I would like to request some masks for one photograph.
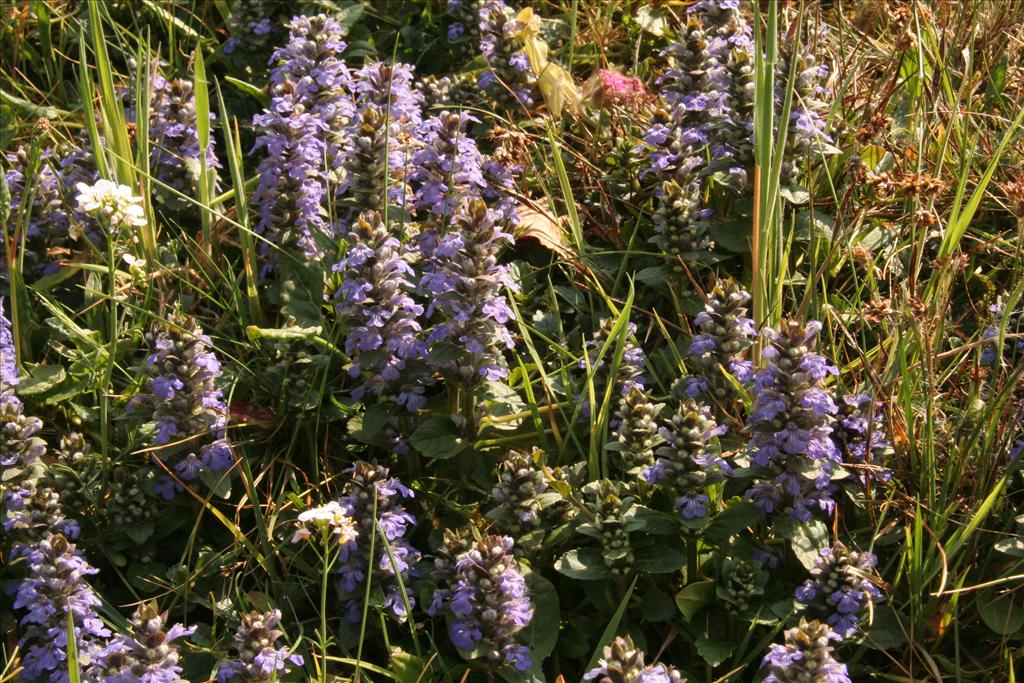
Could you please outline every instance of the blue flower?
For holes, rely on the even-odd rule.
[[[586,682],[595,680],[599,683],[625,682],[638,683],[681,683],[685,680],[677,670],[664,664],[645,665],[644,653],[635,647],[631,638],[617,636],[603,651],[603,655],[598,661],[598,666],[587,672],[583,677]]]
[[[235,460],[234,450],[226,439],[228,408],[216,383],[222,374],[221,365],[210,348],[212,343],[199,326],[185,318],[173,318],[168,328],[148,337],[154,350],[147,357],[144,370],[148,377],[148,392],[132,397],[132,410],[149,412],[154,431],[153,444],[162,447],[155,451],[153,456],[172,466],[183,480],[192,481],[204,470],[221,471],[231,468]],[[169,499],[182,489],[174,480],[162,475],[159,493]]]
[[[304,661],[301,655],[292,653],[287,646],[278,645],[277,641],[284,635],[277,627],[282,616],[279,610],[275,609],[264,613],[252,612],[244,615],[240,626],[234,636],[237,659],[223,661],[218,669],[217,678],[219,683],[262,683],[274,679],[279,680],[290,671],[289,665],[302,666]]]
[[[103,683],[174,683],[181,679],[182,668],[179,664],[180,658],[175,640],[191,635],[196,630],[195,626],[187,628],[179,624],[166,628],[167,613],[160,613],[153,602],[141,604],[130,620],[131,635],[118,634],[97,654],[96,667]]]
[[[277,246],[297,246],[308,259],[320,259],[326,243],[333,237],[333,230],[326,219],[327,169],[335,167],[342,152],[339,136],[354,113],[351,74],[340,56],[346,45],[341,39],[344,30],[336,21],[323,14],[311,17],[297,16],[288,24],[290,35],[288,44],[275,51],[271,61],[275,66],[270,75],[270,106],[252,119],[260,132],[253,150],[265,149],[267,155],[258,167],[259,183],[253,198],[259,208],[259,220],[254,230]],[[263,253],[270,255],[269,247],[262,245]]]
[[[452,643],[465,652],[482,646],[482,655],[495,666],[510,664],[522,672],[532,665],[528,648],[515,642],[515,635],[530,623],[533,617],[533,606],[517,561],[512,553],[513,541],[509,537],[487,536],[471,543],[447,533],[445,551],[436,561],[436,576],[443,587],[435,591],[429,614],[433,616],[445,611],[453,615],[449,633]]]
[[[333,266],[333,270],[341,274],[344,282],[335,294],[336,311],[347,319],[348,327],[344,350],[354,359],[348,373],[362,382],[352,394],[358,400],[367,392],[378,398],[387,393],[404,395],[401,402],[412,413],[422,405],[419,401],[411,400],[409,384],[428,381],[424,371],[413,371],[411,364],[425,359],[428,345],[420,338],[422,330],[419,320],[425,310],[411,297],[413,272],[408,262],[408,250],[388,229],[378,213],[359,215],[348,232],[348,251],[343,259]]]
[[[794,322],[784,322],[780,331],[768,330],[764,333],[770,344],[762,354],[767,364],[755,375],[753,409],[747,420],[747,429],[751,436],[749,444],[752,462],[756,467],[766,469],[771,482],[758,481],[746,494],[765,514],[770,514],[787,501],[790,516],[800,521],[809,521],[814,507],[827,511],[831,510],[831,478],[842,458],[831,437],[835,423],[836,403],[822,384],[822,380],[836,369],[813,350],[820,324],[811,321],[806,327]]]
[[[480,380],[500,380],[508,375],[499,347],[513,348],[513,340],[505,324],[513,317],[502,288],[516,288],[505,266],[497,263],[497,257],[503,242],[513,242],[507,231],[507,218],[497,210],[489,208],[483,200],[477,199],[461,205],[452,220],[443,228],[444,232],[422,234],[420,243],[426,260],[420,286],[431,298],[425,315],[435,323],[427,341],[432,345],[430,361],[437,369],[450,373],[470,386]],[[453,360],[448,360],[452,354],[440,352],[449,347],[459,350]],[[448,357],[437,361],[437,356]]]
[[[801,683],[808,681],[827,683],[851,683],[846,666],[833,657],[830,642],[841,639],[827,625],[815,620],[810,622],[801,619],[799,626],[785,631],[785,645],[773,644],[762,661],[762,668],[768,671],[762,683]]]
[[[337,571],[347,618],[354,623],[360,619],[363,595],[357,589],[365,579],[365,568],[369,565],[371,541],[376,535],[373,585],[383,587],[388,598],[386,606],[391,615],[400,621],[407,619],[405,604],[398,586],[397,576],[401,577],[410,606],[416,604],[409,586],[410,580],[419,575],[416,566],[422,554],[410,544],[407,537],[416,520],[401,504],[402,499],[414,498],[414,492],[394,477],[389,477],[387,468],[358,460],[348,471],[352,478],[345,485],[343,497],[338,501],[347,516],[356,522],[358,536],[342,547],[339,556],[340,563]],[[390,554],[380,538],[382,532],[391,550]]]
[[[872,553],[852,551],[837,541],[832,548],[824,548],[810,573],[811,577],[794,592],[796,599],[819,616],[825,616],[828,623],[840,637],[844,638],[856,633],[861,614],[867,609],[869,603],[880,599],[882,595],[872,580],[875,575],[876,558]]]

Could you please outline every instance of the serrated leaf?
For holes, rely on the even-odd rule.
[[[733,646],[730,642],[718,639],[713,639],[706,636],[701,636],[695,643],[698,654],[712,667],[716,667],[723,663],[733,652]]]

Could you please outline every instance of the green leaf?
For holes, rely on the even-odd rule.
[[[827,214],[820,211],[802,210],[795,215],[795,222],[794,239],[800,241],[808,241],[812,238],[830,240],[833,234],[835,223],[834,219]]]
[[[987,627],[1001,636],[1010,636],[1018,632],[1024,624],[1024,597],[1019,590],[1013,588],[999,587],[991,587],[980,590],[977,601],[978,612]]]
[[[692,583],[681,590],[675,597],[675,603],[687,622],[692,621],[695,615],[703,608],[714,601],[716,592],[716,581],[708,580]]]
[[[646,622],[660,622],[665,621],[673,617],[676,612],[673,602],[672,596],[656,588],[651,588],[644,594],[641,606],[641,611]]]
[[[677,571],[685,564],[686,557],[683,550],[666,544],[658,544],[638,549],[635,553],[634,568],[639,571],[653,573],[669,573]]]
[[[732,503],[724,510],[713,517],[704,532],[705,538],[720,544],[726,542],[728,538],[760,520],[760,514],[757,507],[748,501],[737,501]]]
[[[819,551],[829,545],[827,527],[819,520],[813,520],[806,523],[798,522],[787,517],[775,522],[775,530],[781,536],[791,541],[791,546],[794,553],[803,566],[809,570],[814,568],[820,556]]]
[[[675,515],[669,515],[651,509],[641,505],[632,505],[621,517],[626,532],[641,531],[649,534],[668,535],[679,534],[679,525]]]
[[[425,679],[424,672],[427,667],[423,659],[405,651],[400,648],[396,647],[391,649],[389,664],[389,670],[394,675],[394,679],[400,683],[416,683]]]
[[[364,13],[364,9],[363,2],[353,2],[343,6],[331,15],[332,19],[336,21],[344,30],[343,36],[357,23]]]
[[[583,548],[570,551],[561,556],[555,563],[555,569],[560,573],[571,578],[579,580],[597,580],[607,578],[611,576],[609,569],[605,566],[601,551],[595,548]]]
[[[518,639],[530,648],[533,665],[530,670],[524,673],[539,676],[539,680],[544,680],[542,666],[544,660],[554,651],[559,635],[561,615],[558,593],[554,585],[537,572],[530,572],[526,578],[534,608],[534,614],[530,623],[519,635]]]
[[[245,94],[253,97],[261,101],[265,100],[266,96],[262,88],[259,87],[237,78],[230,76],[225,76],[224,80],[233,86],[241,92]]]
[[[67,609],[66,627],[65,631],[67,658],[67,663],[69,678],[69,683],[80,683],[81,679],[81,671],[79,665],[79,655],[77,638],[75,634],[75,630],[74,613],[72,609]]]
[[[18,386],[18,395],[27,396],[43,394],[64,381],[67,375],[63,365],[32,365],[26,364],[26,375],[21,380]]]
[[[318,325],[306,327],[298,326],[292,326],[284,328],[261,328],[254,325],[251,325],[246,328],[246,335],[250,341],[265,339],[276,341],[307,340],[316,337],[322,333],[323,327]]]
[[[800,205],[807,203],[810,198],[810,193],[804,188],[800,187],[780,186],[779,190],[779,194],[791,204]]]
[[[698,654],[712,667],[716,667],[723,663],[733,652],[733,646],[730,642],[701,636],[695,643]]]
[[[464,450],[466,446],[466,442],[458,428],[449,416],[434,416],[425,421],[410,435],[410,443],[424,456],[435,459],[446,459],[454,457]]]
[[[998,540],[994,545],[994,549],[998,552],[1014,557],[1024,557],[1024,539],[1015,536]]]
[[[128,525],[124,530],[126,535],[135,543],[139,545],[143,544],[149,539],[153,532],[154,528],[152,523],[147,522],[137,525]]]
[[[200,471],[199,476],[200,480],[218,497],[225,500],[229,498],[231,494],[231,477],[227,476],[225,472],[218,472],[205,467]]]
[[[752,232],[752,221],[748,218],[741,218],[713,225],[710,231],[710,235],[716,244],[730,251],[737,253],[749,253],[751,248]]]
[[[866,633],[866,641],[880,649],[885,650],[903,646],[906,642],[906,635],[909,631],[909,625],[906,619],[901,619],[899,614],[891,607],[887,605],[875,606],[871,624]]]
[[[354,417],[347,422],[350,435],[358,441],[369,444],[374,444],[382,433],[390,418],[388,411],[377,405],[367,406],[363,414]]]
[[[671,270],[664,266],[654,266],[645,268],[636,273],[636,280],[650,287],[659,287],[664,285],[671,279]]]

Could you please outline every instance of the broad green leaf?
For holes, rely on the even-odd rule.
[[[676,605],[686,621],[691,622],[696,614],[703,608],[715,601],[716,587],[715,581],[707,580],[692,583],[681,590],[675,597]]]
[[[604,560],[600,550],[593,548],[583,548],[570,551],[561,556],[555,563],[555,569],[560,573],[571,578],[579,580],[597,580],[611,577],[610,571],[604,564]]]
[[[410,443],[425,457],[436,459],[447,459],[456,456],[466,448],[466,442],[459,429],[449,417],[441,415],[432,417],[423,422],[410,436]]]

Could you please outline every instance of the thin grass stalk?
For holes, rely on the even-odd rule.
[[[210,205],[210,197],[212,193],[212,173],[208,166],[207,152],[210,144],[210,112],[208,84],[204,59],[201,47],[197,46],[194,53],[194,80],[193,87],[195,102],[196,124],[199,146],[199,163],[200,171],[198,180],[200,199],[200,212],[204,253],[207,257],[211,257],[213,250],[212,227],[212,219]]]
[[[372,513],[372,517],[375,522],[371,533],[368,556],[369,557],[366,575],[366,584],[364,593],[362,613],[357,650],[354,678],[355,683],[359,683],[362,664],[362,655],[368,614],[374,564],[374,556],[378,522],[377,521],[378,491],[374,484],[373,489],[374,493]]]
[[[236,219],[245,275],[245,294],[248,306],[250,322],[257,325],[262,324],[263,316],[257,286],[257,255],[249,220],[242,154],[237,117],[232,116],[229,124],[227,120],[228,115],[219,84],[216,88],[220,113],[226,118],[223,128],[227,151],[226,157],[233,184]]]

